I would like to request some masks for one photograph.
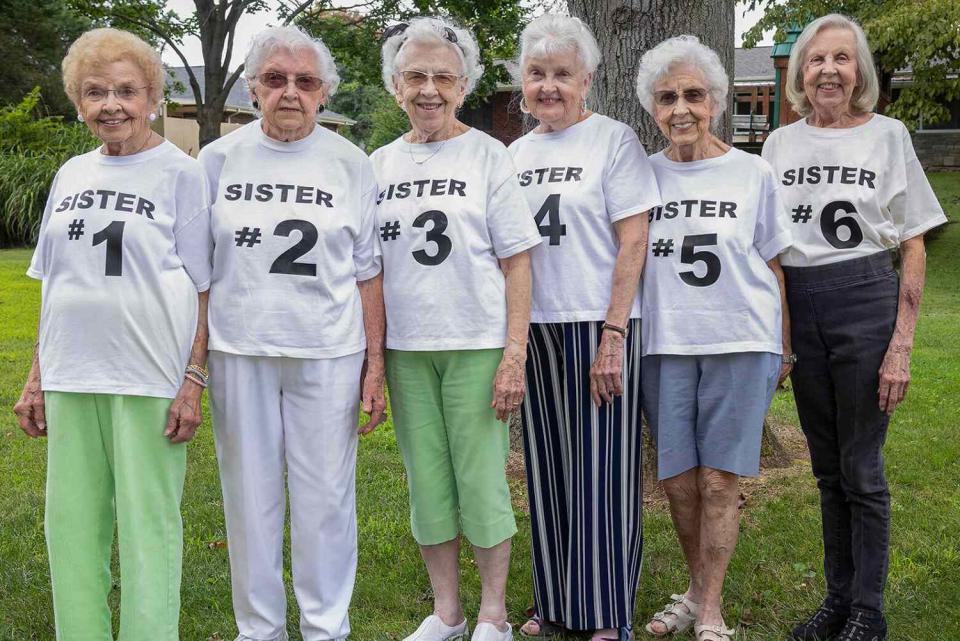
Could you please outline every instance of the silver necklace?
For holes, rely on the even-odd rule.
[[[414,155],[413,149],[414,143],[409,143],[408,152],[413,162],[419,166],[424,164],[441,152],[447,141],[453,137],[454,137],[457,130],[457,125],[455,123],[448,137],[444,138],[432,153],[422,160],[418,160]]]
[[[412,161],[419,166],[424,164],[438,154],[443,148],[445,144],[448,139],[444,139],[431,154],[422,160],[418,160],[414,155],[413,148],[413,143],[409,143],[408,151]]]

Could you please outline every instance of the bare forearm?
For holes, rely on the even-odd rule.
[[[208,308],[209,290],[198,294],[198,319],[195,337],[192,345],[189,363],[204,366],[206,365],[208,354],[208,339],[209,339],[207,314]]]
[[[901,245],[901,273],[899,291],[898,310],[894,333],[891,342],[891,347],[898,350],[908,352],[912,350],[915,332],[925,280],[925,251],[922,236],[907,241]]]
[[[524,252],[501,261],[501,267],[505,276],[507,316],[507,342],[506,351],[525,355],[526,351],[530,317],[532,292],[532,283],[530,261],[528,252]]]
[[[784,273],[777,257],[767,262],[768,265],[773,272],[777,280],[781,304],[782,347],[784,354],[792,354],[791,333],[789,308],[786,295],[785,280]]]
[[[383,297],[383,277],[382,272],[373,278],[365,281],[357,282],[361,298],[364,328],[366,336],[368,362],[379,362],[383,360],[385,340],[385,311]]]
[[[629,320],[630,311],[633,306],[646,255],[647,236],[648,232],[647,214],[646,212],[617,222],[615,226],[618,236],[619,246],[613,274],[611,295],[606,317],[608,323],[624,328]]]

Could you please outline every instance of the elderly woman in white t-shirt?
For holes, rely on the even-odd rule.
[[[529,249],[541,242],[525,205],[508,152],[500,142],[458,120],[455,114],[482,74],[477,44],[471,32],[441,18],[420,18],[387,29],[382,47],[384,84],[410,119],[410,131],[372,154],[380,191],[377,219],[384,267],[384,294],[387,318],[387,373],[397,439],[408,474],[412,532],[420,547],[434,593],[434,610],[405,641],[439,641],[465,638],[468,630],[458,591],[460,533],[471,543],[482,583],[482,596],[473,641],[506,641],[513,638],[504,602],[511,540],[516,528],[505,471],[510,436],[505,422],[522,400],[530,299]]]
[[[370,432],[384,417],[383,308],[380,269],[375,237],[376,181],[367,155],[345,139],[315,122],[340,81],[327,46],[297,27],[266,28],[255,36],[245,59],[244,75],[253,104],[262,117],[206,146],[198,156],[207,174],[213,203],[211,215],[215,244],[210,301],[210,342],[211,400],[229,549],[234,613],[241,641],[286,641],[287,600],[283,567],[285,506],[289,497],[292,582],[300,613],[300,632],[304,639],[345,639],[350,631],[348,616],[357,564],[355,480],[359,407],[371,417],[359,432]]]
[[[730,147],[711,132],[725,109],[729,80],[717,54],[690,35],[666,39],[641,57],[636,93],[670,145],[651,159],[664,203],[650,213],[650,237],[643,292],[643,404],[658,451],[658,477],[662,482],[691,579],[685,592],[677,596],[645,626],[652,635],[662,636],[694,627],[697,641],[729,641],[735,632],[726,626],[721,613],[723,580],[738,537],[739,477],[758,475],[763,421],[777,384],[787,375],[792,363],[788,316],[778,255],[791,245],[772,167],[760,158]]]
[[[890,499],[881,452],[890,416],[905,396],[910,378],[910,359],[925,274],[924,232],[947,221],[914,151],[910,135],[901,122],[872,112],[878,98],[878,80],[869,46],[861,28],[845,16],[830,14],[808,24],[793,46],[787,70],[786,93],[801,120],[773,132],[764,145],[763,155],[777,171],[795,245],[782,256],[793,319],[793,342],[798,358],[792,379],[799,417],[810,450],[812,467],[820,489],[827,593],[821,606],[793,630],[791,638],[797,641],[832,638],[844,641],[886,638],[883,597],[888,565]],[[892,266],[891,250],[900,249],[900,278]]]
[[[136,35],[105,27],[84,33],[71,45],[62,63],[65,92],[101,147],[67,160],[54,178],[28,275],[43,281],[37,349],[26,385],[14,409],[25,433],[32,437],[48,437],[45,524],[56,632],[59,639],[113,639],[108,595],[113,588],[109,567],[115,527],[119,544],[120,584],[123,594],[120,616],[120,638],[178,641],[183,526],[179,509],[186,470],[186,446],[201,421],[201,396],[206,383],[206,301],[210,278],[209,203],[200,164],[149,128],[161,104],[166,74],[159,54]]]
[[[577,18],[547,14],[531,22],[522,32],[519,71],[522,87],[521,108],[539,122],[535,129],[509,146],[529,208],[545,242],[532,251],[533,297],[527,377],[531,386],[522,412],[533,540],[534,608],[520,632],[527,637],[543,637],[571,630],[592,631],[594,640],[629,640],[642,554],[642,476],[640,424],[640,306],[638,284],[644,260],[648,210],[661,202],[655,178],[636,134],[626,125],[589,110],[586,105],[593,74],[600,60],[599,48],[588,28]]]

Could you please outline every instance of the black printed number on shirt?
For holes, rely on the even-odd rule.
[[[103,229],[93,235],[92,240],[93,247],[106,242],[105,276],[122,276],[122,266],[123,262],[122,251],[122,243],[125,221],[113,221]]]
[[[857,212],[853,204],[847,201],[833,201],[824,207],[820,216],[820,227],[824,237],[832,246],[838,249],[846,249],[856,247],[863,241],[863,233],[857,221],[851,214],[856,214]],[[838,233],[839,228],[845,228],[850,231],[847,240],[840,240]],[[848,214],[840,216],[837,214]]]
[[[442,233],[447,229],[448,220],[444,212],[437,210],[432,210],[420,214],[413,222],[413,226],[419,228],[425,228],[427,221],[432,222],[432,227],[426,232],[426,241],[436,243],[437,251],[432,256],[422,249],[412,252],[413,257],[418,263],[428,266],[435,266],[440,264],[450,255],[452,248],[452,243],[450,238]]]
[[[698,287],[706,287],[715,283],[718,279],[721,272],[721,263],[719,257],[714,253],[704,250],[696,250],[697,246],[710,246],[717,245],[717,234],[685,235],[681,249],[681,263],[692,265],[700,261],[706,265],[706,272],[703,276],[699,276],[692,270],[679,273],[680,278],[688,285]]]
[[[296,262],[296,260],[306,254],[316,245],[318,238],[318,232],[315,226],[308,221],[299,219],[291,219],[280,222],[274,230],[274,235],[288,237],[295,231],[300,232],[301,238],[297,243],[278,256],[270,268],[270,273],[315,277],[317,267],[315,263]]]
[[[560,193],[548,195],[535,217],[535,221],[542,237],[548,237],[550,246],[560,245],[561,237],[566,235],[566,226],[560,223]],[[544,218],[548,218],[548,225],[542,225]]]

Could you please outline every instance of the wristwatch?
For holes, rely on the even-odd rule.
[[[610,330],[621,335],[625,339],[628,334],[629,327],[621,327],[605,322],[602,327],[602,331]]]
[[[792,353],[790,354],[783,354],[781,358],[783,364],[790,364],[792,365],[797,363],[798,357],[796,353]]]

